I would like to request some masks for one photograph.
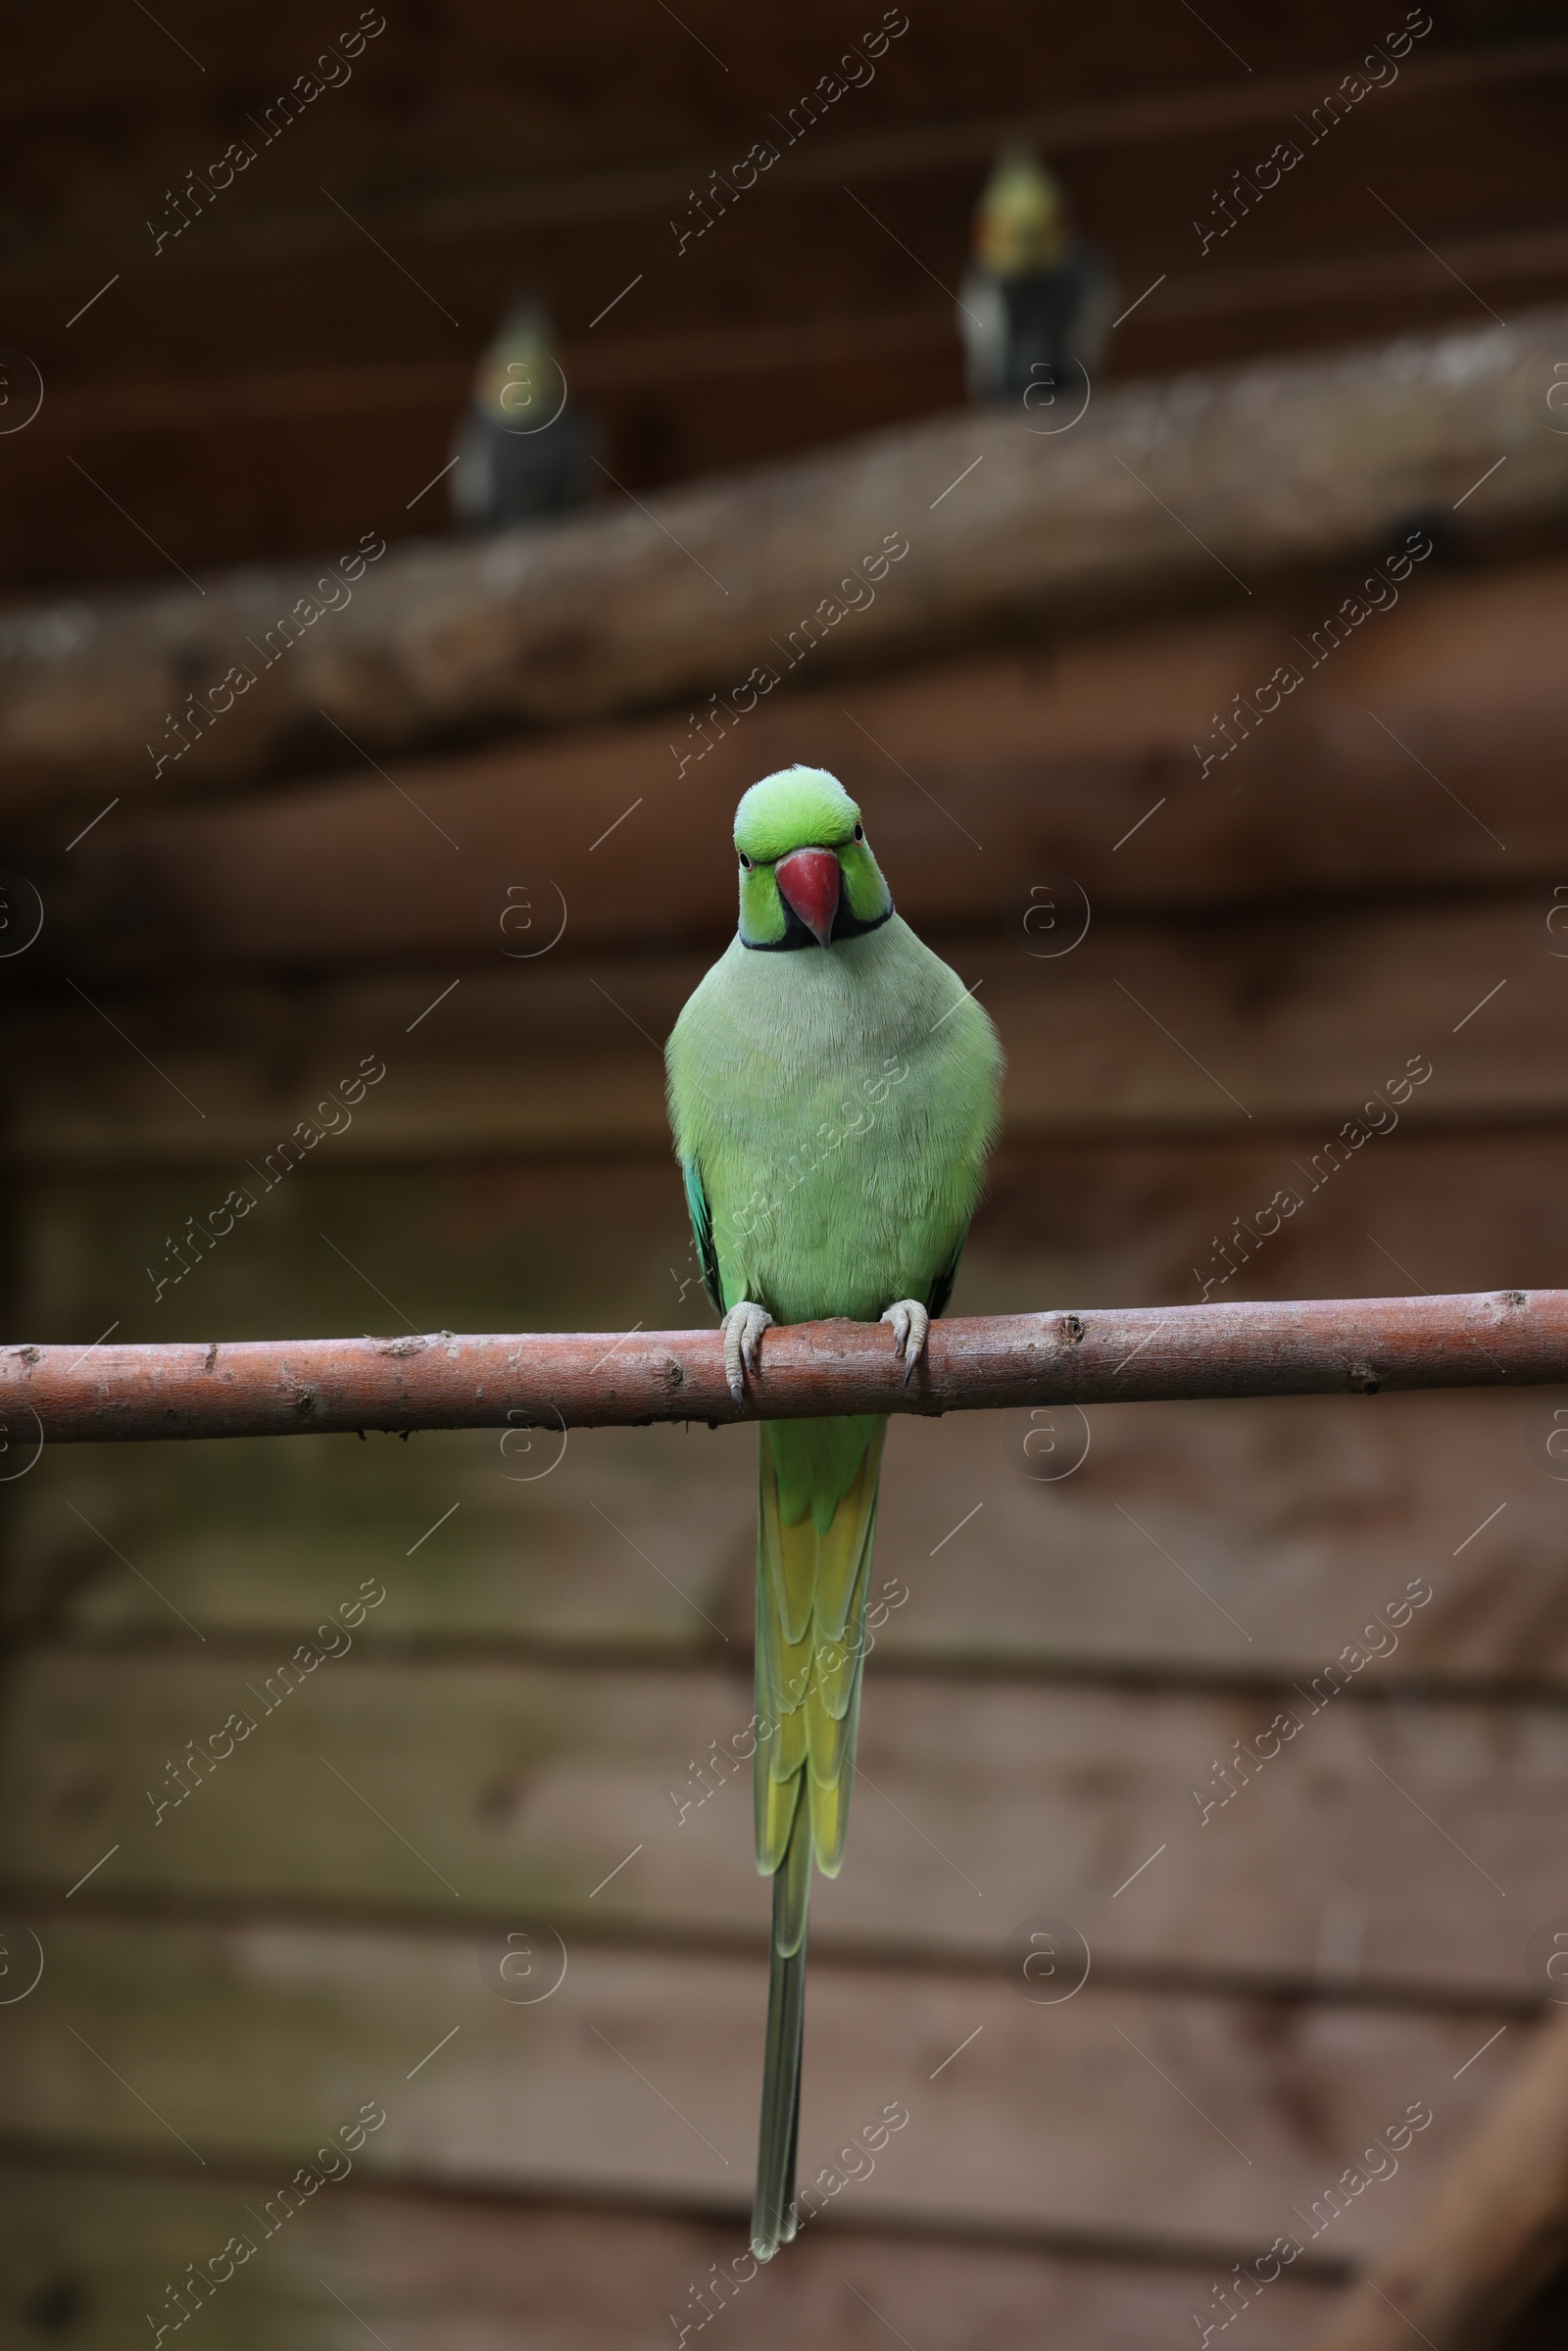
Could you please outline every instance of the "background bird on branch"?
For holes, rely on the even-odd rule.
[[[592,424],[572,404],[564,373],[554,351],[550,320],[543,305],[530,296],[520,296],[510,305],[495,338],[478,363],[469,399],[455,434],[450,496],[457,520],[470,530],[489,531],[581,507],[590,495],[595,435]]]
[[[1106,346],[1117,288],[1108,264],[1099,249],[1074,232],[1061,188],[1032,150],[1022,146],[1004,150],[980,197],[974,219],[972,260],[960,286],[957,320],[965,351],[965,382],[972,398],[1045,407],[1057,391],[1072,393],[1099,367]]]

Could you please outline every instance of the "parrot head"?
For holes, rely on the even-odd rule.
[[[974,250],[980,265],[997,277],[1011,278],[1053,268],[1063,260],[1071,240],[1061,189],[1030,148],[1014,147],[1003,151],[981,196],[975,216]]]
[[[823,769],[796,765],[762,779],[743,796],[736,812],[734,839],[740,866],[740,940],[748,948],[771,951],[831,947],[834,943],[872,931],[889,919],[894,909],[889,889],[865,840],[859,809],[839,782]]]

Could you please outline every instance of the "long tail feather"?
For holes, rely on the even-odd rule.
[[[752,2250],[763,2261],[796,2234],[795,2184],[804,2016],[807,1924],[811,1865],[836,1876],[842,1858],[854,1766],[870,1562],[885,1420],[863,1418],[763,1424],[761,1429],[757,1628],[758,1740],[755,1774],[758,1868],[774,1876],[768,2007]]]
[[[774,1875],[768,2003],[757,2177],[752,2226],[752,2249],[758,2260],[766,2260],[797,2232],[794,2205],[804,2023],[808,1917],[810,1872],[810,1817],[801,1782],[796,1780],[796,1813],[782,1864]]]

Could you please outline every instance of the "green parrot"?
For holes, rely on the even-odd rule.
[[[990,1020],[956,975],[898,916],[853,799],[825,770],[797,765],[762,779],[741,798],[733,830],[740,870],[738,934],[684,1006],[667,1043],[670,1118],[706,1291],[722,1318],[728,1386],[740,1400],[768,1325],[833,1317],[888,1323],[907,1380],[925,1346],[929,1317],[945,1310],[1000,1117],[1001,1051]],[[760,1422],[757,1590],[755,1803],[758,1870],[773,1880],[768,2007],[752,2245],[760,2261],[793,2237],[810,1862],[831,1877],[842,1867],[855,1752],[868,1586],[885,1415]]]

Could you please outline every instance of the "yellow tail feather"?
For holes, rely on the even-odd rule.
[[[813,1855],[824,1874],[835,1875],[842,1859],[863,1656],[863,1633],[885,1421],[867,1422],[865,1444],[841,1493],[823,1494],[821,1479],[803,1478],[795,1460],[781,1482],[779,1456],[805,1449],[817,1424],[765,1424],[761,1427],[757,1604],[757,1703],[759,1722],[755,1774],[758,1866],[772,1875],[783,1860],[795,1813],[796,1783],[807,1779]],[[787,1518],[780,1483],[788,1486],[795,1513]]]
[[[757,1605],[757,1743],[754,1771],[758,1865],[774,1878],[767,2022],[753,2248],[761,2261],[795,2234],[794,2184],[804,2013],[806,1939],[811,1864],[832,1877],[841,1867],[847,1830],[863,1662],[865,1617],[885,1420],[761,1424]]]

